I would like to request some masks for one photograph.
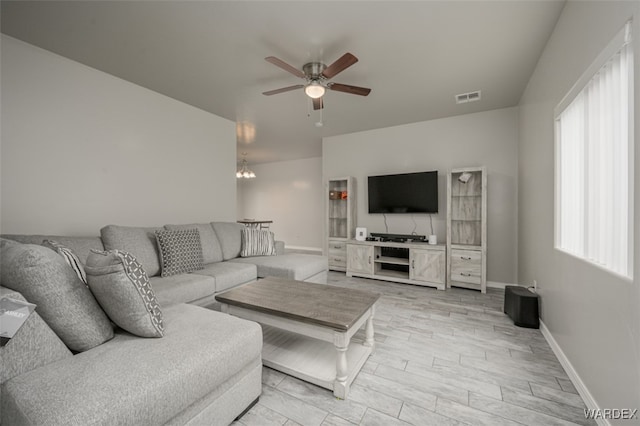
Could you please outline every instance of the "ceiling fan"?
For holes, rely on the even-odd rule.
[[[300,70],[273,56],[265,57],[266,61],[281,68],[295,76],[306,80],[306,84],[300,84],[286,87],[265,92],[262,93],[268,96],[299,89],[304,88],[305,93],[312,99],[314,111],[323,108],[323,103],[322,98],[325,93],[326,89],[363,96],[367,96],[372,89],[355,86],[336,83],[327,81],[357,62],[358,60],[352,53],[345,53],[343,56],[328,66],[320,62],[310,62],[304,65]]]

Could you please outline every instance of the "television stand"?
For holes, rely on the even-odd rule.
[[[446,266],[446,252],[445,245],[433,245],[417,242],[361,241],[350,240],[347,243],[347,276],[368,278],[410,284],[435,287],[440,290],[445,290]],[[410,236],[416,238],[415,234]]]

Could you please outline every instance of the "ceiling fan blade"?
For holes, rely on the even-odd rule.
[[[281,68],[286,71],[300,78],[305,78],[305,74],[300,70],[275,57],[274,56],[270,56],[265,58],[266,61]]]
[[[298,89],[302,88],[305,86],[301,84],[297,85],[282,88],[269,91],[263,92],[263,95],[269,96]]]
[[[328,88],[332,90],[337,91],[353,94],[363,96],[367,96],[371,91],[372,89],[355,86],[336,83],[332,83],[328,85]]]
[[[345,54],[325,69],[322,74],[325,78],[330,79],[336,75],[357,62],[359,61],[355,56],[350,53],[345,53]]]
[[[312,99],[313,105],[313,109],[316,110],[322,109],[324,106],[323,97],[318,98]]]

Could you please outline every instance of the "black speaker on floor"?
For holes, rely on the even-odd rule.
[[[539,296],[526,288],[518,286],[505,286],[504,308],[503,311],[514,321],[515,326],[530,328],[539,328]]]

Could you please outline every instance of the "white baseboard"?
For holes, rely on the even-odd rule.
[[[542,320],[540,323],[540,330],[554,353],[560,362],[579,394],[582,398],[589,409],[601,409],[578,374]],[[611,426],[611,423],[606,419],[599,418],[595,421],[602,426]]]
[[[297,246],[291,246],[285,245],[285,249],[298,250],[310,251],[322,253],[322,248],[313,247]]]
[[[491,281],[487,281],[487,287],[492,288],[496,288],[503,289],[507,286],[509,285],[510,286],[517,285],[519,284],[514,284],[506,283]]]

